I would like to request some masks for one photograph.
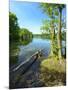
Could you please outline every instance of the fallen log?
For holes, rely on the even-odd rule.
[[[34,53],[33,55],[25,61],[18,65],[17,67],[15,67],[13,70],[9,72],[10,75],[9,75],[10,77],[9,78],[10,78],[10,82],[9,83],[14,83],[14,84],[12,84],[12,85],[15,85],[15,83],[20,79],[20,76],[25,73],[29,69],[29,67],[31,67],[31,66],[37,59],[39,56],[41,56],[41,52],[42,50],[40,50]],[[11,85],[11,84],[10,85]]]
[[[23,66],[31,61],[35,60],[36,59],[40,56],[41,56],[41,51],[43,50],[40,50],[36,52],[31,56],[29,57],[31,58],[29,58],[25,61],[20,64],[11,71],[11,72],[15,72],[16,71],[20,68],[22,67],[20,66]]]

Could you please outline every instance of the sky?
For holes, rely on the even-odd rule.
[[[34,34],[40,34],[41,32],[40,28],[42,25],[42,20],[47,19],[49,19],[48,15],[46,13],[44,14],[39,6],[39,3],[37,2],[30,2],[16,1],[10,1],[10,11],[13,13],[15,13],[18,19],[19,26],[22,28],[26,28]],[[63,14],[65,13],[64,11]]]
[[[45,16],[42,12],[40,6],[39,8],[39,3],[35,2],[36,3],[32,2],[28,2],[16,1],[10,1],[10,11],[16,14],[16,15],[18,19],[19,26],[22,28],[26,28],[30,31],[35,34],[37,34],[41,33],[41,32],[40,28],[42,24],[42,20],[44,19],[48,19],[48,17],[45,13]]]

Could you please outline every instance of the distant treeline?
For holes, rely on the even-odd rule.
[[[32,32],[31,32],[26,28],[20,28],[19,23],[18,25],[18,20],[17,16],[13,13],[9,12],[9,32],[10,42],[24,40],[26,40],[33,37]]]
[[[32,32],[31,32],[25,28],[21,28],[23,29],[20,29],[20,39],[25,40],[26,40],[33,37],[33,36]]]
[[[51,39],[51,35],[49,34],[44,33],[42,34],[33,34],[33,37],[45,39]],[[62,37],[61,35],[62,39],[62,40],[66,40],[66,32],[64,30],[62,33]],[[55,39],[57,39],[57,32],[55,35]]]
[[[32,41],[33,34],[31,34],[33,33],[29,31],[26,27],[24,28],[20,28],[19,23],[18,25],[18,20],[17,16],[13,13],[9,12],[9,35],[10,45],[9,43],[10,47],[9,50],[10,54],[9,58],[10,58],[9,64],[10,62],[10,67],[16,64],[18,60],[18,55],[20,50],[19,49],[18,45],[26,45]]]

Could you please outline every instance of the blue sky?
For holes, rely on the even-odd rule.
[[[46,19],[44,18],[48,19],[48,16],[43,14],[40,8],[39,7],[39,3],[29,2],[13,1],[11,1],[10,4],[10,11],[16,14],[17,18],[18,18],[18,22],[20,27],[23,27],[28,29],[35,34],[38,33],[42,33],[40,31],[40,27],[42,24],[42,19]]]
[[[42,20],[45,19],[49,19],[46,13],[45,15],[44,15],[41,10],[41,8],[39,8],[39,3],[35,2],[29,2],[15,1],[10,1],[10,11],[16,14],[16,15],[18,19],[19,26],[22,28],[23,26],[23,28],[27,28],[27,29],[35,34],[39,33],[37,34],[41,33],[41,32],[40,28],[42,24]]]

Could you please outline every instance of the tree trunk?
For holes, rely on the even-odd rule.
[[[61,17],[62,13],[61,9],[59,9],[59,21],[58,25],[59,23],[58,28],[58,56],[60,61],[62,57],[62,51],[61,48],[62,50],[62,46],[61,35],[61,19],[62,15]]]
[[[55,35],[54,24],[52,19],[51,24],[51,56],[54,56],[54,45]]]

